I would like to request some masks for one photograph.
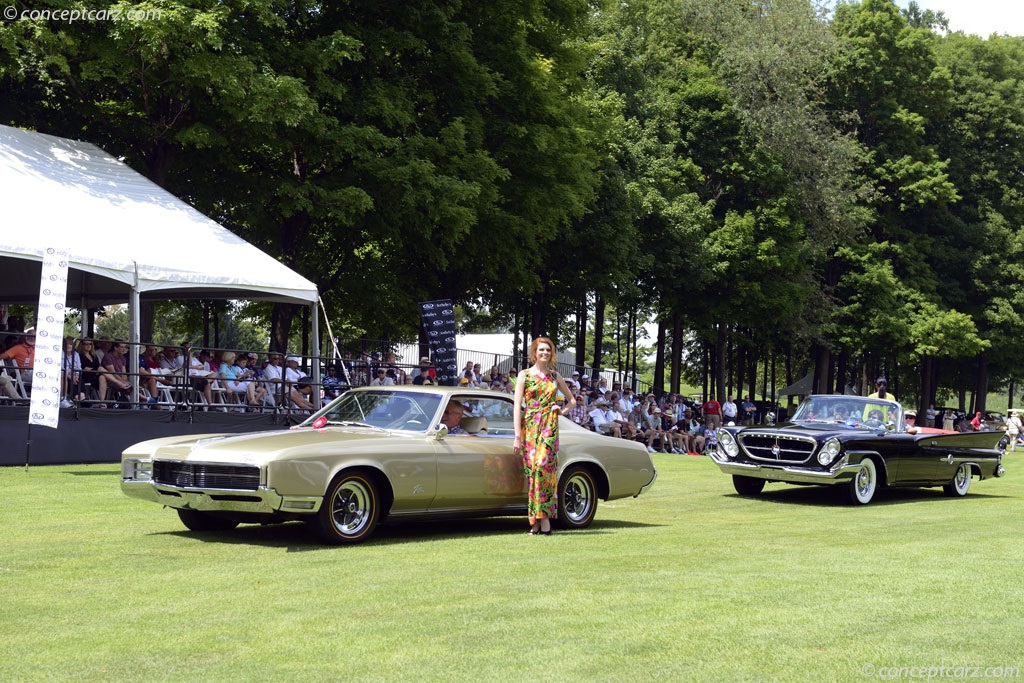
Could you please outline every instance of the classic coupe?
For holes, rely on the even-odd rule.
[[[266,523],[305,519],[326,544],[349,544],[366,540],[380,523],[423,518],[526,515],[526,484],[521,457],[513,455],[513,396],[482,390],[407,385],[399,387],[366,387],[349,390],[296,427],[275,432],[161,438],[135,444],[122,453],[122,491],[129,496],[174,508],[185,526],[194,531],[227,531],[242,523]],[[568,529],[588,527],[594,518],[599,499],[609,500],[637,496],[653,483],[657,474],[647,450],[640,444],[596,434],[560,417],[557,524]]]
[[[777,426],[725,427],[719,430],[717,448],[710,454],[722,472],[732,475],[735,491],[744,496],[756,496],[762,492],[766,482],[777,482],[842,486],[853,504],[869,504],[880,487],[942,487],[948,496],[961,497],[967,494],[973,476],[980,479],[1003,476],[1002,453],[996,446],[1003,433],[994,431],[961,433],[907,425],[904,409],[899,403],[874,398],[840,395],[811,395],[802,402],[789,422]]]

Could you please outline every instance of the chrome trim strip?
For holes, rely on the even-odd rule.
[[[748,457],[764,462],[773,463],[783,463],[798,464],[807,462],[813,459],[819,448],[817,440],[812,437],[797,436],[772,432],[743,431],[738,434],[736,440],[739,446]],[[780,445],[780,454],[795,454],[801,456],[797,459],[765,457],[756,453],[767,449],[759,447],[755,449],[750,448],[745,444],[747,438],[760,438],[774,441]],[[811,446],[808,452],[781,447],[781,443],[788,442],[800,442]]]

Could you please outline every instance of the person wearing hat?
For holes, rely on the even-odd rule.
[[[393,386],[395,383],[391,377],[387,375],[387,370],[380,366],[376,371],[376,375],[370,383],[371,386]]]
[[[314,409],[314,405],[308,399],[312,392],[312,383],[305,373],[299,369],[300,358],[292,355],[286,358],[286,367],[284,373],[285,390],[290,400],[301,409],[310,411]]]
[[[10,346],[7,350],[0,354],[0,360],[12,359],[21,371],[23,382],[31,381],[31,370],[34,362],[35,340],[35,334],[33,329],[29,329],[20,342]],[[0,370],[0,391],[10,398],[21,398],[15,386],[15,381],[6,373]]]
[[[911,409],[904,412],[904,419],[906,427],[905,431],[910,434],[917,434],[921,430],[917,424],[917,415],[915,410]]]
[[[413,384],[418,385],[436,385],[436,372],[433,367],[429,357],[425,356],[420,359],[418,368],[413,371]]]
[[[592,402],[592,408],[589,414],[595,431],[602,434],[621,437],[621,431],[618,425],[608,417],[608,402],[603,398],[598,398]]]

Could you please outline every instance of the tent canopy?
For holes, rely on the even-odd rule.
[[[778,396],[797,396],[802,397],[807,396],[813,393],[813,371],[782,390],[777,393]]]
[[[34,303],[38,300],[42,255],[47,248],[67,248],[70,253],[67,305],[81,309],[129,301],[133,286],[141,299],[234,298],[305,304],[318,302],[315,285],[93,145],[0,125],[0,193],[3,229],[0,233],[0,300],[12,303]]]

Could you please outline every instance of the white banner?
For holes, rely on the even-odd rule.
[[[61,375],[69,251],[64,249],[47,248],[43,255],[39,302],[37,312],[36,335],[29,420],[29,424],[36,424],[54,428],[58,428],[61,393]]]

